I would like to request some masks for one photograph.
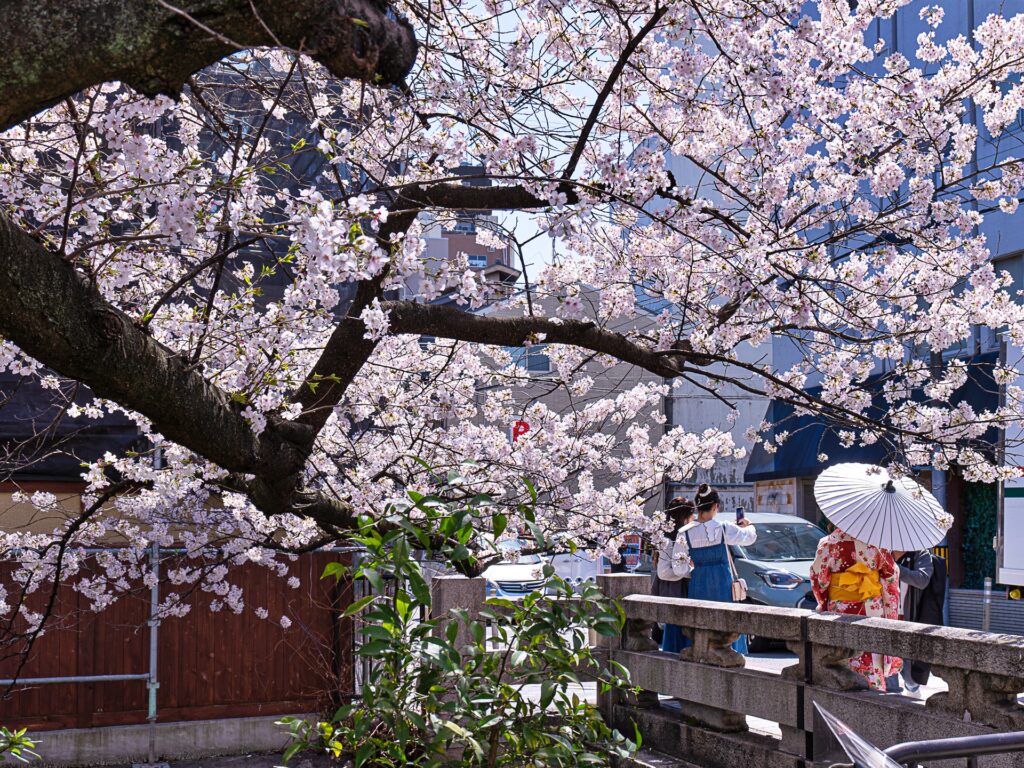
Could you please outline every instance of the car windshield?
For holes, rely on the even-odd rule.
[[[757,538],[756,543],[743,548],[746,557],[753,560],[772,561],[814,560],[818,543],[826,534],[823,530],[810,523],[794,522],[796,523],[760,523],[756,524]]]
[[[524,547],[525,542],[521,540],[513,540],[500,541],[497,545],[498,550],[506,557],[513,552],[520,550]],[[537,554],[521,554],[514,562],[521,565],[527,565],[538,564],[543,562],[542,558]]]

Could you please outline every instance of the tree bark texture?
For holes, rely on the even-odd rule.
[[[4,129],[89,86],[108,81],[122,81],[146,95],[177,95],[191,74],[241,49],[263,46],[286,47],[308,53],[339,78],[355,78],[382,84],[400,84],[414,63],[418,47],[411,26],[392,12],[383,0],[71,0],[0,0],[0,129]]]
[[[85,383],[98,395],[144,414],[161,434],[200,453],[226,469],[241,472],[255,472],[261,450],[260,442],[227,394],[140,330],[128,317],[110,305],[78,271],[30,237],[5,216],[0,213],[0,332],[25,352],[66,377]]]

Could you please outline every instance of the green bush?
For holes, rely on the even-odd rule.
[[[964,508],[966,512],[963,530],[962,552],[964,567],[964,580],[962,586],[969,589],[982,589],[984,577],[996,577],[996,553],[993,547],[993,540],[997,534],[997,489],[995,484],[983,483],[965,483],[963,494]]]
[[[391,768],[399,766],[597,766],[634,753],[638,744],[606,725],[595,708],[580,696],[580,675],[596,680],[602,689],[628,686],[626,670],[602,664],[589,650],[589,630],[612,637],[623,628],[623,613],[590,583],[574,588],[554,575],[550,565],[542,566],[548,588],[517,601],[489,599],[479,617],[460,611],[430,619],[431,592],[415,553],[418,549],[463,572],[472,571],[482,522],[491,542],[504,531],[504,517],[482,495],[456,507],[438,498],[412,494],[383,521],[361,520],[361,534],[354,540],[367,551],[353,576],[364,578],[376,593],[356,601],[345,613],[365,621],[359,655],[372,663],[359,700],[340,708],[329,718],[317,723],[286,719],[294,740],[284,758],[310,746],[354,763],[355,767]],[[325,571],[325,577],[346,575],[345,567],[334,562]],[[544,535],[530,522],[539,548],[545,548]],[[527,695],[525,685],[536,686],[535,695]]]

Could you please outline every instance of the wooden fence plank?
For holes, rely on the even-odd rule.
[[[166,577],[173,558],[162,563],[161,595],[177,588],[192,608],[184,618],[165,617],[158,631],[159,668],[158,721],[167,721],[282,714],[328,709],[334,690],[352,691],[351,672],[352,643],[335,644],[337,613],[349,604],[351,589],[340,589],[342,599],[332,606],[331,586],[318,579],[326,563],[342,556],[329,553],[306,554],[291,564],[291,571],[301,579],[296,590],[265,568],[253,563],[233,569],[229,578],[244,589],[246,608],[240,616],[226,608],[216,614],[208,609],[210,594],[168,584]],[[87,609],[87,600],[67,585],[59,593],[56,621],[38,641],[20,676],[37,677],[148,672],[148,590],[141,588],[98,614]],[[15,689],[0,701],[0,724],[36,730],[145,723],[147,695],[145,681],[54,684]],[[17,670],[18,658],[0,659],[0,677],[9,677]],[[13,568],[0,566],[0,582],[8,586]],[[278,621],[285,614],[294,622],[286,631]],[[268,619],[256,617],[256,607],[267,608]],[[340,647],[342,658],[334,658]]]

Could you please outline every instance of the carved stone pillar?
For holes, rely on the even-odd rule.
[[[453,610],[468,610],[471,621],[477,617],[486,599],[486,580],[480,577],[470,578],[458,575],[438,575],[433,578],[431,584],[431,614],[433,618],[446,617]],[[455,647],[461,649],[472,642],[468,625],[460,625]],[[442,626],[439,631],[444,631]]]
[[[1017,703],[1017,694],[1024,690],[1024,679],[1018,677],[995,675],[955,668],[933,667],[933,671],[947,683],[949,691],[932,695],[926,702],[926,707],[958,718],[986,724],[1002,731],[1024,730],[1024,708]]]
[[[861,652],[854,649],[814,644],[811,648],[811,658],[812,678],[815,685],[842,691],[864,689],[868,687],[865,678],[850,668],[849,663],[852,658],[859,656]]]
[[[606,662],[612,650],[618,648],[634,651],[658,650],[652,638],[653,622],[637,619],[626,619],[621,638],[597,636],[597,647],[603,652],[602,660]],[[597,705],[607,723],[615,723],[614,703],[619,703],[640,708],[653,708],[659,706],[658,692],[645,690],[604,692],[597,690]],[[649,593],[650,585],[650,577],[631,574],[602,574],[597,577],[598,585],[606,597],[617,600],[627,596],[637,594],[644,595]]]
[[[653,640],[652,633],[657,623],[639,619],[627,619],[624,629],[622,641],[623,650],[643,652],[659,650],[659,645]],[[658,691],[641,690],[620,692],[620,699],[621,703],[641,708],[655,708],[660,706]]]
[[[745,666],[745,657],[730,647],[743,634],[738,631],[734,632],[721,632],[713,630],[684,628],[687,635],[692,638],[693,642],[691,646],[680,651],[679,655],[682,660],[706,664],[713,666],[728,668],[741,668]]]
[[[691,646],[680,651],[680,660],[725,668],[741,668],[745,666],[745,657],[730,647],[740,636],[740,632],[722,632],[713,630],[684,628],[684,633],[694,641]],[[723,709],[695,703],[679,699],[681,717],[686,720],[694,721],[710,729],[725,732],[742,732],[747,730],[746,718],[744,714]]]

